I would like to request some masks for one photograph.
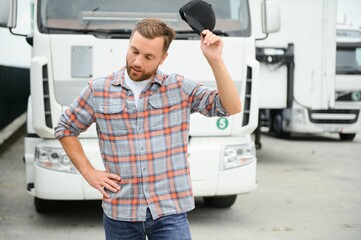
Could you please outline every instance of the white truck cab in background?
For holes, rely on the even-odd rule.
[[[336,34],[337,0],[310,0],[306,1],[292,0],[279,0],[282,21],[280,31],[270,36],[265,40],[257,42],[257,59],[261,62],[260,67],[259,97],[260,119],[259,124],[266,127],[278,137],[288,137],[293,133],[308,133],[312,134],[327,133],[337,133],[342,140],[352,140],[357,132],[361,132],[360,100],[346,101],[340,99],[340,95],[352,93],[354,97],[358,96],[361,81],[356,81],[357,76],[336,75],[339,71],[339,66],[344,59],[339,59],[342,54],[338,49],[336,58]],[[260,147],[260,142],[256,135],[256,145]]]
[[[171,45],[167,59],[160,69],[167,73],[176,72],[211,87],[216,87],[213,74],[201,52],[199,45],[199,38],[179,16],[178,9],[188,1],[104,0],[33,0],[33,33],[27,38],[32,47],[31,74],[31,96],[28,103],[27,132],[25,139],[26,190],[34,196],[36,210],[45,211],[52,200],[76,200],[101,199],[101,194],[90,186],[76,170],[58,142],[54,137],[53,129],[62,113],[77,96],[90,79],[105,76],[125,65],[125,56],[128,46],[130,34],[136,22],[145,17],[154,17],[162,19],[177,31],[177,36]],[[223,58],[237,86],[243,105],[243,112],[226,118],[207,118],[199,114],[192,114],[189,144],[189,158],[193,190],[196,197],[204,197],[206,204],[216,207],[229,207],[234,203],[238,194],[250,192],[256,188],[256,154],[251,135],[258,123],[257,88],[259,65],[255,58],[255,38],[277,30],[279,26],[279,17],[277,13],[277,4],[271,1],[228,0],[224,1],[210,0],[218,20],[214,32],[222,37],[224,42]],[[90,161],[97,169],[104,169],[99,150],[95,124],[85,132],[80,134],[79,138]],[[0,22],[1,26],[11,28],[15,26],[16,0],[2,1],[0,7],[4,12]],[[272,11],[277,14],[272,18]]]
[[[360,119],[361,101],[361,31],[360,27],[338,24],[336,31],[336,42],[337,46],[336,55],[336,78],[335,76],[336,105],[340,108],[354,109],[353,110]],[[351,140],[355,138],[356,133],[361,131],[361,124],[354,126],[353,130],[348,130],[348,133],[340,134],[341,139],[347,140]],[[349,124],[355,121],[354,119],[349,119]]]

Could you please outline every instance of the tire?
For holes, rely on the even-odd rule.
[[[216,208],[228,208],[232,206],[235,202],[237,198],[237,195],[229,195],[227,196],[208,197],[204,197],[204,202],[206,206]]]
[[[274,134],[275,132],[276,137],[281,138],[287,139],[290,138],[290,133],[288,132],[284,132],[283,129],[283,118],[281,114],[282,113],[278,113],[273,117],[272,122],[272,127]]]
[[[343,141],[351,141],[355,138],[356,134],[345,134],[339,133],[340,139]]]
[[[35,208],[38,213],[45,213],[53,209],[54,208],[54,204],[53,201],[49,200],[46,200],[35,197],[34,200],[34,204]]]

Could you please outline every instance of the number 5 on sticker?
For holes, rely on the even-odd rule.
[[[227,118],[219,118],[217,121],[217,125],[218,129],[223,130],[227,128],[229,124],[229,122]]]

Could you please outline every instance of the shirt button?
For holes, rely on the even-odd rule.
[[[137,111],[138,110],[133,110],[133,113],[136,113]]]
[[[139,148],[141,149],[142,152],[144,149],[144,147]]]
[[[141,126],[140,128],[139,126],[138,131],[141,132],[142,130]]]

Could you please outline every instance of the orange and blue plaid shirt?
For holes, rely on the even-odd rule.
[[[55,136],[59,139],[66,136],[77,136],[95,121],[98,135],[101,155],[105,167],[108,172],[120,175],[121,179],[121,190],[116,193],[108,191],[111,199],[103,199],[103,208],[106,215],[114,219],[125,221],[146,221],[146,209],[149,208],[154,219],[167,215],[186,212],[194,209],[194,199],[192,191],[189,166],[187,156],[190,120],[190,113],[198,112],[206,116],[228,116],[219,99],[218,92],[177,74],[165,75],[159,69],[154,78],[146,88],[140,94],[137,107],[135,106],[134,97],[131,90],[127,87],[124,78],[125,67],[105,78],[99,78],[91,81],[83,90],[78,98],[64,111],[55,130]]]

